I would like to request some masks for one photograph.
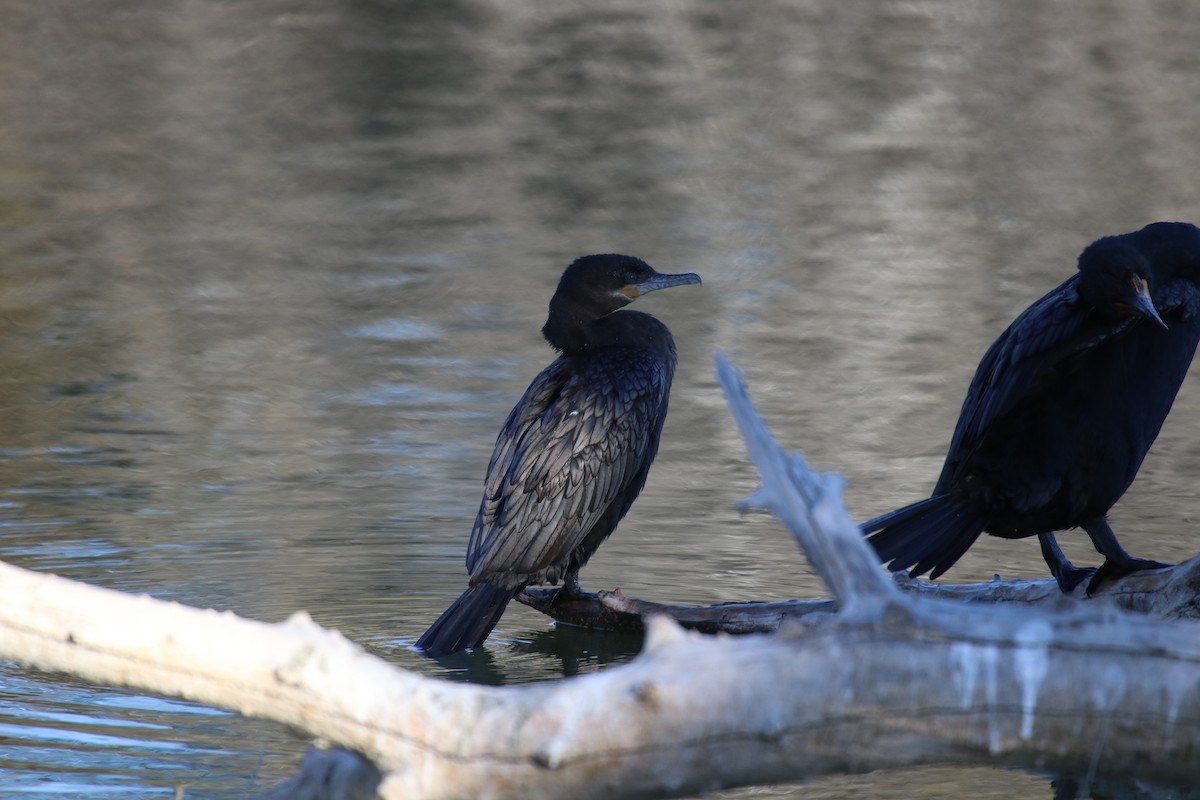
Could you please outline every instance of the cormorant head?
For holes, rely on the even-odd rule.
[[[1181,280],[1193,283],[1200,282],[1200,228],[1186,222],[1154,222],[1136,232],[1125,235],[1151,265],[1160,290],[1166,283]]]
[[[547,341],[560,352],[570,354],[578,353],[603,344],[621,330],[620,326],[599,326],[596,322],[628,304],[638,297],[649,292],[674,286],[700,283],[700,277],[694,274],[660,274],[643,261],[634,257],[612,254],[601,254],[580,257],[566,269],[550,302],[549,316],[542,330]]]
[[[1150,291],[1155,278],[1150,262],[1127,234],[1102,238],[1088,246],[1079,257],[1079,292],[1084,302],[1100,311],[1119,316],[1140,316],[1166,328],[1152,300]]]
[[[694,273],[674,274],[659,273],[639,258],[616,254],[601,254],[581,257],[572,263],[563,274],[551,304],[552,309],[558,304],[569,304],[596,320],[625,306],[641,295],[660,289],[681,285],[702,283],[700,277]]]

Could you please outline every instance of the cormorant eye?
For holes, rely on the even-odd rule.
[[[638,282],[638,277],[637,273],[631,270],[626,273],[624,277],[627,284],[632,284]]]

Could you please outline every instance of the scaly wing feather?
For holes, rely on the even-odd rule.
[[[611,357],[622,359],[620,385],[598,378],[606,368],[603,359],[590,358],[582,369],[561,357],[539,374],[510,414],[500,434],[489,465],[484,496],[469,540],[467,564],[472,579],[504,577],[507,582],[522,583],[547,572],[555,577],[563,572],[570,555],[634,480],[644,480],[648,453],[651,457],[662,422],[668,380],[651,359],[636,352],[617,351]],[[616,513],[619,520],[628,503]]]
[[[985,354],[968,389],[942,472],[932,494],[944,492],[961,477],[960,470],[982,442],[992,424],[1024,399],[1042,390],[1048,378],[1069,367],[1072,357],[1119,333],[1135,320],[1131,317],[1106,318],[1083,307],[1077,295],[1077,273],[1026,309],[996,340]]]

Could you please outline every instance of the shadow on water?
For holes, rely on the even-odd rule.
[[[26,567],[274,622],[300,609],[399,666],[457,680],[511,685],[586,673],[631,659],[638,640],[563,627],[514,607],[482,651],[437,664],[407,648],[466,583],[463,554],[495,435],[512,404],[552,354],[538,335],[550,294],[564,265],[583,252],[631,252],[664,271],[701,273],[703,292],[643,301],[677,336],[680,360],[660,455],[641,499],[582,574],[584,585],[677,604],[825,596],[824,589],[771,518],[735,512],[756,483],[712,378],[711,351],[725,350],[745,369],[760,409],[781,441],[848,478],[847,504],[860,520],[926,495],[937,474],[970,373],[990,341],[1019,310],[1067,276],[1087,241],[1162,218],[1200,221],[1196,144],[1200,24],[1165,0],[1100,9],[1080,2],[977,4],[567,2],[538,6],[469,2],[226,4],[103,0],[8,4],[0,12],[0,422],[0,557]],[[0,664],[0,797],[172,797],[180,784],[199,797],[232,798],[263,790],[295,768],[307,742],[280,727],[177,702],[77,683]],[[1114,525],[1140,555],[1173,562],[1194,554],[1195,485],[1200,478],[1200,395],[1189,381],[1130,494],[1113,510]],[[727,793],[724,797],[1006,797],[1049,792],[1043,777],[942,768]],[[1036,543],[980,541],[947,578],[1043,575]],[[1090,564],[1089,548],[1066,535],[1069,556]]]
[[[444,671],[440,676],[450,680],[495,686],[508,685],[582,675],[604,667],[627,662],[640,651],[642,638],[640,634],[599,632],[569,625],[557,624],[550,629],[533,633],[527,638],[490,643],[484,647],[439,658],[433,661]]]

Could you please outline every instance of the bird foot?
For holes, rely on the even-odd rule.
[[[1038,538],[1043,556],[1062,593],[1070,595],[1081,584],[1096,573],[1096,568],[1083,568],[1074,566],[1062,551],[1053,534],[1040,534]]]
[[[1144,559],[1130,558],[1126,560],[1114,561],[1108,558],[1095,573],[1088,585],[1087,595],[1091,596],[1106,585],[1126,576],[1138,571],[1169,568],[1175,565]]]
[[[1085,581],[1097,574],[1097,568],[1090,568],[1076,567],[1068,562],[1063,566],[1052,569],[1052,573],[1061,591],[1065,594],[1072,594],[1075,589]]]
[[[564,579],[563,584],[556,592],[550,604],[563,603],[585,599],[591,596],[583,590],[577,578],[572,579],[570,575]]]

